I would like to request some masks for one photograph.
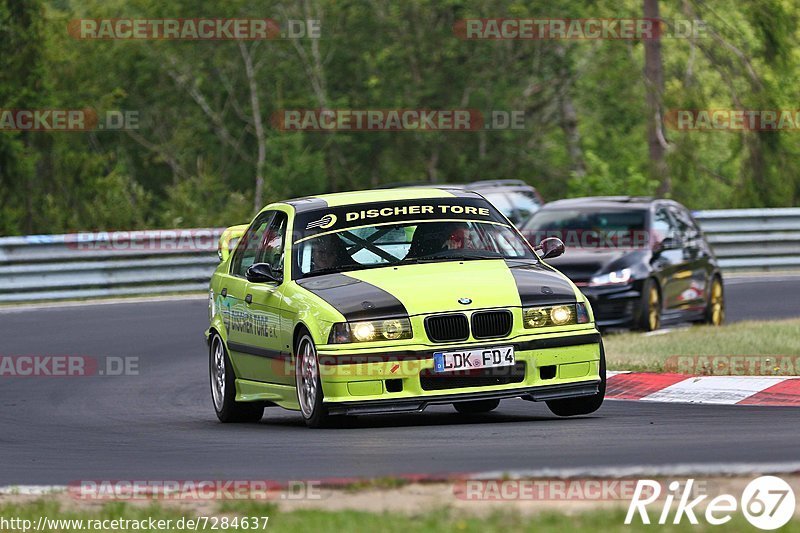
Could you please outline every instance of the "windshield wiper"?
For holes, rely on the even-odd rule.
[[[504,257],[500,254],[495,252],[485,251],[482,253],[454,253],[451,251],[445,251],[410,259],[416,262],[431,262],[445,260],[476,260],[499,259]]]
[[[394,266],[401,263],[375,263],[373,264],[368,264],[364,265],[360,264],[351,264],[312,270],[310,272],[303,274],[303,278],[334,273],[353,271]]]
[[[399,266],[411,264],[428,263],[452,260],[454,261],[471,260],[504,259],[501,254],[494,252],[486,251],[476,254],[454,253],[451,251],[445,251],[418,257],[401,259],[395,262],[380,263],[368,264],[364,265],[358,264],[344,265],[313,270],[303,275],[304,278],[328,274],[359,270]]]

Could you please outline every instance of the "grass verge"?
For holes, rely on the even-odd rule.
[[[702,361],[697,366],[696,374],[714,374],[799,375],[800,371],[797,367],[800,360],[800,318],[776,321],[745,321],[719,327],[697,326],[667,331],[662,334],[623,333],[603,335],[609,370],[626,370],[656,372],[675,371],[668,362],[670,357],[693,356],[743,356],[760,357],[758,361],[744,361],[739,368],[739,360],[731,361],[726,367],[724,359]],[[686,366],[679,365],[677,371],[687,371]]]
[[[625,509],[597,510],[576,513],[547,511],[532,515],[526,515],[515,512],[497,511],[485,516],[472,516],[447,508],[415,514],[384,512],[298,510],[287,512],[279,511],[275,505],[249,502],[224,503],[213,515],[217,517],[269,517],[266,528],[257,528],[227,527],[227,531],[324,532],[343,532],[354,533],[379,531],[383,533],[434,532],[515,532],[560,533],[564,531],[580,532],[584,531],[625,532],[653,531],[653,527],[666,532],[702,532],[719,531],[719,527],[703,524],[693,526],[686,521],[679,525],[647,526],[635,521],[632,525],[624,525]],[[198,518],[195,514],[175,508],[156,505],[136,506],[120,503],[110,503],[98,508],[79,510],[64,510],[55,502],[43,499],[32,503],[0,505],[0,521],[14,519],[30,520],[32,524],[37,524],[40,516],[61,520],[83,520],[81,524],[45,527],[36,533],[93,531],[105,533],[127,531],[183,532],[188,530],[172,526],[158,529],[134,528],[121,529],[113,526],[102,529],[92,528],[90,520],[171,520],[173,525],[182,518]],[[739,515],[726,525],[727,531],[751,529]],[[800,522],[795,520],[786,525],[782,532],[800,532]],[[212,531],[210,520],[207,527],[199,526],[196,531]],[[5,527],[3,531],[23,531]]]

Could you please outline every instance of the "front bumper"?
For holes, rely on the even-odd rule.
[[[637,280],[632,283],[622,286],[605,286],[591,287],[579,285],[579,289],[587,298],[591,304],[595,320],[598,327],[625,327],[632,326],[637,320],[640,310],[643,281]]]
[[[599,383],[600,335],[594,328],[556,334],[531,336],[451,345],[410,347],[379,352],[373,350],[329,350],[325,345],[318,348],[320,375],[326,406],[331,413],[365,414],[421,411],[429,405],[446,404],[469,400],[522,397],[536,401],[583,396],[595,394]],[[433,352],[496,347],[514,345],[516,365],[466,373],[433,373]]]
[[[532,387],[517,389],[441,395],[436,396],[404,399],[390,399],[382,400],[343,402],[328,405],[329,414],[363,415],[397,413],[420,412],[431,405],[451,404],[464,401],[502,399],[519,397],[531,401],[545,401],[595,395],[599,392],[600,378],[589,381]]]

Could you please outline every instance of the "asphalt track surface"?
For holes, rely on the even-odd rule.
[[[458,416],[450,406],[434,407],[419,415],[378,416],[349,419],[338,429],[306,430],[298,414],[277,408],[267,409],[261,423],[253,425],[224,425],[217,422],[212,410],[207,375],[207,351],[202,334],[208,318],[205,300],[187,300],[64,307],[0,313],[0,355],[70,355],[138,357],[139,374],[120,377],[0,377],[0,484],[65,484],[79,480],[319,479],[333,477],[368,477],[415,473],[427,474],[595,467],[661,467],[670,465],[797,462],[800,458],[800,408],[658,404],[642,402],[607,401],[598,413],[584,418],[560,419],[550,414],[545,405],[507,399],[496,412],[478,416]],[[735,281],[727,287],[729,320],[800,316],[800,277],[758,281]]]

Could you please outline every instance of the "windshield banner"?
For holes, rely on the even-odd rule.
[[[485,200],[478,198],[424,198],[426,199],[402,200],[388,202],[357,204],[321,209],[297,214],[295,221],[294,235],[298,236],[297,241],[323,233],[333,232],[356,227],[397,223],[406,223],[412,221],[457,220],[485,222],[494,222],[508,225],[507,221]]]

